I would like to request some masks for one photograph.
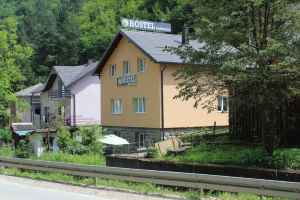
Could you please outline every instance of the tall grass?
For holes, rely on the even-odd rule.
[[[246,166],[275,168],[280,169],[300,169],[300,149],[278,149],[275,151],[271,160],[268,160],[262,147],[252,147],[236,145],[217,145],[201,144],[185,152],[184,154],[176,156],[170,155],[164,157],[165,160],[169,160],[183,162],[187,163],[204,164],[214,164],[235,165]]]
[[[92,153],[79,155],[60,152],[56,153],[50,152],[44,152],[41,157],[38,157],[32,156],[31,159],[40,160],[51,161],[58,162],[73,163],[87,165],[105,165],[105,157],[101,154],[100,153],[98,154]]]
[[[14,152],[12,148],[10,147],[0,147],[0,156],[7,157],[13,157],[15,153]]]

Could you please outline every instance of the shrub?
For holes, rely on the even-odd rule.
[[[5,144],[11,143],[12,139],[12,135],[10,130],[8,129],[0,129],[0,140],[1,140],[5,143],[7,143]]]
[[[29,158],[31,154],[31,147],[28,141],[24,140],[20,140],[18,144],[18,148],[17,146],[15,153],[15,156],[19,158]]]
[[[59,128],[58,126],[57,133],[58,141],[58,145],[61,151],[66,152],[68,152],[68,149],[71,144],[72,141],[71,134],[68,128],[64,126],[60,126]]]
[[[147,151],[147,158],[158,158],[159,157],[159,153],[157,149],[153,147],[151,149],[150,147]]]
[[[102,151],[103,147],[101,142],[99,140],[102,136],[102,128],[98,126],[93,126],[91,127],[82,127],[77,131],[77,135],[78,134],[81,136],[82,140],[81,144],[86,147],[87,151],[90,153],[102,153]]]

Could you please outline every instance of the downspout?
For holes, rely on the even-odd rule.
[[[161,69],[160,71],[161,83],[160,88],[161,93],[160,97],[161,95],[161,128],[162,140],[166,139],[165,138],[165,132],[164,111],[164,89],[163,85],[164,81],[164,72],[167,67],[165,64]]]
[[[30,97],[30,105],[31,117],[31,121],[33,125],[33,92]]]
[[[73,104],[73,126],[76,127],[76,101],[75,96],[76,95],[72,94]]]

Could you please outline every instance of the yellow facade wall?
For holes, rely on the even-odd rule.
[[[174,99],[173,97],[178,94],[178,89],[175,88],[178,83],[174,78],[174,73],[180,68],[184,66],[178,65],[171,64],[173,65],[166,65],[164,73],[164,110],[165,128],[173,128],[196,127],[206,127],[213,126],[215,121],[217,126],[227,126],[229,122],[228,121],[228,112],[222,113],[215,110],[209,113],[207,109],[200,105],[196,108],[193,107],[195,101],[193,100],[184,101],[180,99]],[[207,75],[204,69],[203,71],[203,76]],[[215,103],[217,107],[217,100]]]
[[[138,48],[124,37],[123,37],[106,63],[101,73],[101,98],[102,126],[127,127],[156,128],[161,128],[161,81],[160,70],[166,66],[164,73],[164,120],[165,128],[176,128],[199,127],[204,127],[213,126],[215,121],[217,126],[228,126],[228,113],[221,113],[217,111],[213,111],[210,113],[205,109],[200,106],[197,109],[193,107],[194,100],[184,101],[172,98],[179,93],[175,86],[179,83],[174,79],[173,73],[178,69],[184,66],[180,65],[170,64],[162,65],[154,62],[148,57]],[[123,72],[123,61],[129,61],[131,68],[131,74],[137,74],[137,84],[129,86],[117,86],[117,82],[116,78],[122,76]],[[146,113],[135,113],[133,106],[133,97],[146,97]],[[111,99],[121,99],[123,104],[123,112],[120,114],[112,114],[111,103]],[[137,58],[142,58],[146,60],[145,72],[137,72]],[[112,64],[117,64],[117,76],[111,77],[110,72],[110,68]]]
[[[159,128],[161,120],[160,107],[160,65],[153,62],[141,51],[133,44],[128,41],[127,38],[122,38],[118,45],[106,63],[105,67],[103,69],[101,78],[102,90],[101,100],[102,108],[102,126],[134,127],[155,128]],[[117,82],[116,77],[122,76],[123,72],[123,61],[129,60],[131,67],[131,74],[137,74],[137,81],[136,85],[126,86],[117,86]],[[141,114],[134,112],[133,103],[133,97],[146,97],[146,112]],[[123,114],[112,114],[111,107],[111,99],[121,99],[123,103]],[[141,58],[145,59],[145,72],[137,72],[137,58]],[[117,65],[117,74],[114,78],[110,76],[110,67],[113,63]]]

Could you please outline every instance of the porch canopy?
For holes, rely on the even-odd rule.
[[[108,135],[106,135],[101,139],[99,141],[105,144],[119,146],[123,145],[127,145],[130,143],[125,139],[120,137],[112,134]]]

